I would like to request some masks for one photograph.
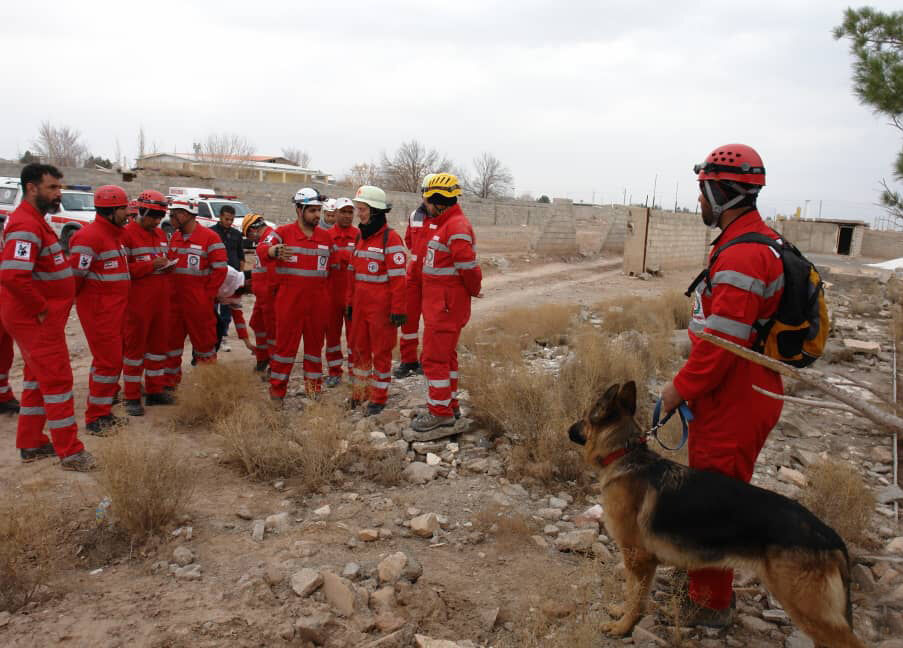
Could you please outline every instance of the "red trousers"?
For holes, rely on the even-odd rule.
[[[402,363],[410,364],[418,362],[418,333],[422,307],[421,301],[422,297],[422,282],[418,271],[418,274],[409,273],[405,290],[405,297],[407,321],[401,328],[400,341],[400,357]]]
[[[285,398],[296,355],[303,337],[303,369],[306,392],[315,394],[321,390],[323,373],[322,368],[322,351],[325,334],[329,300],[326,290],[312,291],[303,284],[296,285],[286,284],[278,288],[279,297],[275,304],[276,328],[276,340],[275,349],[270,355],[270,395],[276,398]]]
[[[15,399],[15,397],[9,384],[9,372],[14,358],[13,345],[13,339],[2,326],[2,322],[0,322],[0,402],[7,402]]]
[[[342,376],[344,359],[342,351],[342,330],[344,325],[346,344],[348,351],[349,372],[353,365],[353,353],[350,334],[352,323],[345,315],[345,302],[341,295],[332,294],[326,332],[326,347],[325,352],[329,376]]]
[[[424,329],[424,335],[421,362],[428,384],[428,410],[437,417],[450,417],[458,407],[457,393],[458,383],[458,361],[456,349],[462,328],[450,329],[446,327],[436,327],[426,323]]]
[[[93,298],[84,300],[80,299],[75,306],[92,356],[92,363],[89,376],[89,390],[85,415],[85,423],[90,423],[101,417],[110,415],[114,399],[119,390],[119,379],[123,365],[123,324],[125,313],[125,302],[121,306],[106,309],[98,308],[99,300]]]
[[[765,396],[752,389],[753,383],[775,393],[783,393],[780,377],[774,373],[745,361],[740,360],[717,389],[690,403],[695,419],[690,425],[689,446],[689,466],[695,469],[713,471],[747,482],[751,480],[757,458],[770,432],[779,420],[782,407],[782,402]],[[697,604],[716,609],[725,609],[731,605],[733,570],[704,569],[689,572],[689,595]]]
[[[177,288],[172,297],[173,307],[171,311],[173,318],[170,322],[168,348],[165,373],[167,386],[177,386],[181,380],[181,362],[186,336],[190,339],[195,357],[198,363],[212,363],[216,362],[217,323],[213,299],[188,293],[179,293]]]
[[[275,301],[275,291],[266,286],[264,295],[255,292],[255,302],[249,323],[255,335],[255,357],[258,362],[268,362],[271,354],[275,349],[276,342]]]
[[[354,358],[353,375],[353,391],[355,400],[362,401],[367,399],[374,404],[385,404],[388,399],[388,391],[391,380],[392,353],[397,339],[397,331],[389,319],[390,312],[388,294],[382,303],[367,304],[364,299],[355,299],[352,315],[352,326],[351,340]]]
[[[162,392],[166,382],[165,369],[169,347],[170,296],[167,290],[156,291],[151,294],[142,294],[134,289],[134,285],[125,321],[125,330],[123,367],[124,395],[127,400],[140,400],[141,394],[142,372],[145,380],[145,393],[154,394]]]
[[[44,322],[40,323],[34,318],[23,316],[15,312],[15,304],[0,304],[0,317],[6,330],[18,344],[24,363],[24,377],[20,412],[18,418],[16,448],[36,448],[51,442],[43,432],[45,421],[48,426],[56,454],[60,459],[79,452],[85,448],[78,438],[76,421],[74,415],[73,378],[65,334],[65,328],[72,304],[59,305],[51,302]]]

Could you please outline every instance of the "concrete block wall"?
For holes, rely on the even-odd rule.
[[[903,232],[887,231],[881,231],[868,229],[864,229],[863,233],[861,249],[861,255],[867,258],[885,260],[894,259],[903,257]]]
[[[714,230],[705,227],[697,214],[678,213],[641,208],[630,208],[626,230],[627,234],[624,249],[624,273],[629,274],[639,274],[643,272],[664,271],[701,267],[705,265],[711,242],[717,234]]]
[[[832,254],[836,253],[840,230],[838,225],[833,223],[797,220],[790,220],[776,221],[772,224],[775,230],[784,236],[804,253],[811,253]]]
[[[576,254],[578,250],[576,235],[576,223],[573,203],[566,199],[555,198],[552,205],[551,214],[543,226],[537,239],[533,242],[531,249],[536,253],[545,255],[566,256]]]

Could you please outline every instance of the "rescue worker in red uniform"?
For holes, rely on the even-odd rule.
[[[255,302],[249,324],[255,335],[254,353],[256,360],[255,372],[265,372],[269,365],[270,352],[275,346],[275,315],[273,299],[274,271],[274,261],[266,257],[261,257],[255,248],[254,259],[254,266],[251,272],[251,289],[255,297]],[[276,230],[267,224],[261,214],[249,213],[244,218],[242,224],[242,234],[256,244]]]
[[[165,234],[159,225],[169,206],[165,198],[159,191],[147,190],[138,195],[136,203],[137,214],[134,220],[126,225],[123,237],[132,282],[126,314],[123,367],[125,410],[131,416],[140,416],[144,414],[141,398],[142,373],[144,377],[145,402],[148,406],[173,404],[175,398],[164,390],[164,375],[168,338],[171,289],[171,277],[169,273],[168,242]]]
[[[348,283],[351,277],[349,267],[356,240],[360,235],[360,230],[352,225],[354,214],[354,206],[350,199],[343,197],[335,200],[335,223],[328,231],[331,237],[333,258],[331,263],[328,283],[330,298],[330,309],[326,333],[326,359],[329,374],[325,381],[327,387],[336,387],[340,382],[343,374],[342,331],[344,325],[348,357],[348,366],[351,373],[353,362],[353,354],[350,339],[351,322],[346,316],[348,289]]]
[[[106,185],[95,189],[94,200],[96,219],[75,233],[70,242],[70,260],[75,280],[76,308],[92,357],[85,419],[87,431],[96,435],[104,435],[112,427],[126,423],[127,419],[114,416],[111,411],[113,403],[119,389],[119,379],[123,363],[123,334],[131,284],[127,258],[122,239],[128,216],[128,198],[123,188],[113,185]]]
[[[198,203],[194,198],[178,197],[170,204],[170,220],[177,229],[170,242],[170,256],[177,262],[173,269],[173,286],[172,297],[175,302],[175,321],[169,323],[173,334],[170,339],[167,362],[173,370],[176,384],[180,381],[182,351],[185,338],[189,337],[198,363],[216,363],[216,318],[214,306],[218,290],[226,277],[227,267],[225,246],[215,232],[197,223]]]
[[[84,471],[94,469],[96,462],[78,438],[73,399],[73,378],[66,341],[65,328],[75,295],[75,284],[70,266],[56,235],[45,220],[45,214],[60,210],[62,174],[53,165],[29,164],[21,170],[21,183],[24,195],[21,203],[11,215],[5,231],[5,242],[0,263],[0,318],[4,328],[18,345],[24,362],[22,401],[17,427],[16,446],[24,463],[58,455],[62,469]],[[42,431],[46,421],[53,443]]]
[[[9,384],[9,372],[14,359],[13,340],[3,327],[0,320],[0,414],[11,414],[19,412],[20,404],[16,398]],[[0,251],[2,251],[4,243],[4,230],[7,219],[3,214],[0,218]]]
[[[427,210],[425,203],[421,203],[410,215],[404,238],[405,244],[410,252],[406,282],[406,310],[407,320],[401,328],[400,341],[400,363],[394,373],[395,377],[400,379],[412,374],[422,374],[422,368],[418,356],[418,334],[422,308],[422,268],[430,231],[426,221]],[[429,174],[423,178],[421,191],[425,191],[429,181],[435,174]]]
[[[689,433],[689,466],[698,469],[715,471],[749,483],[758,454],[781,414],[782,402],[754,391],[753,384],[776,394],[784,393],[780,375],[700,339],[695,335],[702,331],[750,348],[756,340],[755,324],[775,314],[783,292],[783,267],[780,258],[766,245],[745,242],[725,249],[710,269],[711,287],[704,281],[698,285],[689,333],[693,348],[684,366],[662,391],[664,411],[670,411],[686,400],[694,414]],[[697,165],[702,219],[707,226],[721,229],[721,234],[712,242],[713,250],[744,234],[754,231],[776,239],[778,235],[765,225],[756,208],[756,197],[765,183],[765,169],[759,154],[749,146],[733,144],[716,148],[702,165]],[[685,617],[691,625],[724,627],[732,621],[732,570],[707,569],[689,572],[689,590],[684,599]]]
[[[369,400],[365,416],[379,414],[386,406],[391,378],[391,355],[396,343],[397,330],[406,320],[404,299],[406,256],[401,237],[386,224],[386,215],[390,209],[384,191],[377,187],[364,185],[357,190],[354,200],[354,208],[359,220],[360,236],[356,242],[349,268],[350,280],[348,286],[348,313],[351,318],[351,342],[354,356],[352,408],[364,400]]]
[[[422,270],[422,294],[424,333],[421,363],[428,382],[428,411],[417,416],[412,423],[412,429],[420,432],[453,425],[459,412],[456,396],[458,384],[458,364],[456,348],[462,330],[469,320],[471,311],[471,298],[480,296],[482,273],[476,258],[474,233],[470,223],[457,203],[458,197],[462,194],[457,177],[448,173],[439,173],[431,177],[423,194],[427,209],[427,248]]]
[[[322,384],[322,352],[329,307],[329,296],[327,283],[332,241],[327,231],[319,227],[320,212],[324,199],[314,188],[303,188],[297,191],[293,199],[296,207],[297,221],[277,228],[258,245],[258,254],[276,261],[274,271],[277,284],[275,303],[276,331],[276,346],[270,357],[270,398],[278,408],[283,403],[298,348],[303,337],[303,367],[306,392],[310,397],[319,394]]]

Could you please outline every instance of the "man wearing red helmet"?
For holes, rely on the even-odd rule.
[[[147,190],[139,195],[136,203],[137,217],[125,226],[123,237],[132,282],[125,322],[125,331],[123,369],[125,408],[130,416],[140,416],[144,414],[141,398],[142,373],[145,381],[145,399],[148,406],[174,403],[172,395],[164,391],[164,376],[169,324],[171,281],[168,271],[168,244],[166,236],[159,225],[169,206],[165,198],[159,191]]]
[[[104,435],[108,429],[126,421],[112,415],[111,408],[119,388],[118,384],[123,362],[123,331],[130,286],[128,263],[122,242],[123,229],[128,219],[128,198],[123,188],[113,185],[104,185],[95,190],[94,200],[96,215],[95,220],[76,232],[70,242],[70,261],[75,279],[76,293],[76,308],[93,358],[89,379],[89,392],[85,417],[87,430],[94,435]]]
[[[208,228],[198,225],[196,218],[199,212],[198,203],[194,198],[178,197],[170,204],[170,220],[177,229],[170,242],[170,256],[177,262],[173,270],[173,298],[175,302],[176,321],[169,323],[172,333],[167,362],[175,372],[172,383],[177,385],[181,377],[181,356],[185,337],[189,337],[198,363],[216,363],[216,344],[217,338],[215,304],[217,293],[227,275],[227,257],[225,247],[217,234]]]
[[[351,278],[349,270],[356,241],[360,235],[360,230],[352,225],[354,214],[353,202],[345,196],[333,201],[334,224],[328,231],[332,241],[333,259],[331,263],[328,282],[331,303],[326,332],[326,357],[329,375],[326,379],[326,387],[336,387],[340,382],[343,374],[342,331],[344,325],[348,358],[349,372],[353,364],[353,355],[349,339],[351,323],[346,315],[348,283]]]
[[[0,321],[18,345],[24,361],[22,403],[17,425],[16,446],[24,463],[58,455],[62,469],[86,471],[95,468],[95,460],[78,438],[73,399],[73,380],[65,331],[74,296],[74,282],[71,269],[56,235],[45,220],[45,214],[59,211],[62,188],[60,171],[51,165],[29,164],[21,170],[22,202],[11,215],[5,231],[5,243],[0,264]],[[43,433],[45,421],[53,442]]]
[[[781,414],[781,402],[754,391],[753,384],[776,394],[783,393],[780,375],[700,339],[696,334],[703,331],[749,348],[756,341],[757,323],[768,320],[776,311],[783,292],[784,278],[782,260],[766,245],[742,242],[723,249],[709,269],[710,282],[698,283],[689,334],[693,346],[689,358],[673,380],[665,385],[662,395],[664,409],[669,412],[687,400],[696,418],[690,425],[689,463],[692,468],[715,471],[749,483],[758,454]],[[756,208],[756,197],[765,183],[765,168],[759,155],[749,146],[733,144],[716,148],[701,165],[695,167],[700,185],[700,205],[704,224],[722,231],[712,244],[714,252],[744,234],[756,232],[778,240],[778,235],[765,225]],[[689,572],[689,595],[683,599],[685,617],[691,625],[722,627],[731,623],[732,570],[707,569]]]

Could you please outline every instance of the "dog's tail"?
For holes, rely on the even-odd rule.
[[[851,568],[849,555],[845,543],[841,548],[844,559],[840,566],[840,573],[845,593],[846,600],[845,611],[845,618],[851,630],[853,629],[852,600],[851,599]]]

